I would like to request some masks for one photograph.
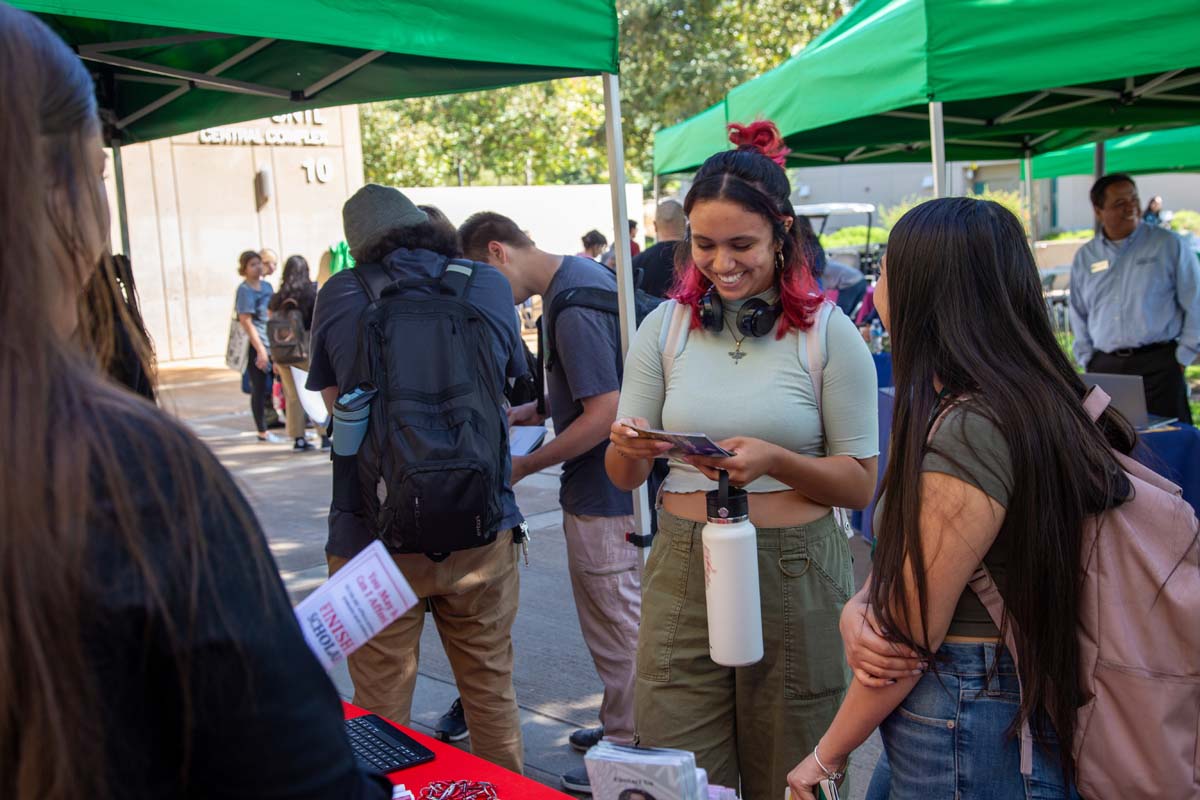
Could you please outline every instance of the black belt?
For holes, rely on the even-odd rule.
[[[1107,355],[1123,358],[1128,358],[1133,356],[1150,354],[1164,350],[1169,349],[1173,351],[1177,346],[1177,341],[1168,341],[1149,344],[1135,348],[1123,348],[1107,353]]]

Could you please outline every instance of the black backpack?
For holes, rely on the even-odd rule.
[[[538,383],[538,412],[545,415],[544,398],[544,370],[555,369],[558,357],[554,346],[545,347],[543,324],[553,331],[556,317],[568,308],[576,306],[597,310],[619,317],[618,295],[616,291],[592,287],[576,287],[559,293],[538,323],[538,368],[533,372]],[[665,300],[636,288],[634,298],[635,323],[639,328],[645,318]],[[665,459],[658,459],[648,479],[648,490],[652,499],[666,476],[667,467]],[[657,516],[651,513],[651,538],[657,532]],[[617,367],[619,376],[623,374],[623,363],[618,349]]]
[[[268,343],[271,360],[278,365],[306,364],[309,360],[309,332],[305,329],[303,313],[300,308],[298,301],[293,298],[285,299],[267,322]]]
[[[554,324],[559,314],[571,307],[582,307],[600,311],[619,317],[618,295],[616,291],[593,287],[575,287],[557,294],[549,308],[538,322],[538,367],[534,372],[539,384],[544,384],[544,372],[556,369],[558,358],[553,336],[548,347],[545,340],[545,327],[554,332]],[[634,305],[636,323],[639,327],[649,313],[662,303],[663,299],[640,290],[635,290]],[[544,403],[539,399],[539,413],[545,413]],[[544,385],[539,385],[539,398],[544,397]],[[618,374],[622,373],[621,360],[618,354]]]
[[[537,357],[522,340],[522,346],[528,371],[526,375],[508,382],[505,391],[505,396],[511,406],[520,406],[539,399],[539,387],[543,384],[537,376],[541,365]]]
[[[395,280],[381,264],[359,264],[353,271],[371,301],[359,320],[356,369],[359,380],[372,382],[379,390],[371,405],[369,426],[357,456],[363,516],[372,530],[395,553],[423,553],[438,561],[452,552],[487,545],[496,539],[502,519],[502,493],[508,446],[507,421],[500,404],[504,386],[497,382],[491,347],[491,332],[481,312],[464,299],[479,265],[458,259],[448,261],[441,278]]]

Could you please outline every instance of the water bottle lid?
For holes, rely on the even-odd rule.
[[[338,397],[335,404],[335,410],[345,412],[353,412],[363,410],[375,396],[378,390],[372,383],[365,381],[358,385],[352,390]]]
[[[748,495],[746,491],[730,486],[728,473],[723,470],[719,470],[719,489],[706,492],[707,516],[709,521],[716,524],[731,523],[747,519],[749,515]]]

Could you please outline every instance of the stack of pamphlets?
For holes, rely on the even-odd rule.
[[[707,800],[707,781],[703,771],[696,768],[694,755],[689,751],[661,748],[646,748],[618,745],[603,740],[589,750],[584,759],[595,800]]]

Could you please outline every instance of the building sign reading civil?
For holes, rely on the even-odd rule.
[[[197,134],[199,143],[207,145],[255,145],[278,146],[324,146],[329,144],[329,136],[324,130],[314,127],[290,127],[297,125],[324,126],[327,122],[320,109],[273,116],[269,119],[273,126],[265,129],[261,127],[239,127],[229,126],[203,129]]]
[[[228,145],[297,146],[301,147],[318,146],[323,147],[329,145],[329,134],[319,127],[292,127],[297,126],[325,126],[327,121],[320,108],[274,116],[270,118],[271,127],[249,126],[227,126],[203,129],[197,135],[199,143],[203,145]],[[301,165],[307,183],[328,183],[332,176],[332,163],[328,158],[306,159]]]
[[[357,107],[349,106],[282,114],[129,145],[122,148],[128,200],[132,262],[145,320],[162,362],[219,356],[225,352],[232,299],[240,282],[237,258],[242,251],[270,248],[280,255],[280,267],[293,254],[305,257],[312,277],[319,275],[322,261],[343,238],[341,204],[364,182]],[[107,183],[113,204],[116,190],[111,170]],[[278,289],[279,273],[268,279]],[[113,239],[119,242],[119,230],[114,226]]]

